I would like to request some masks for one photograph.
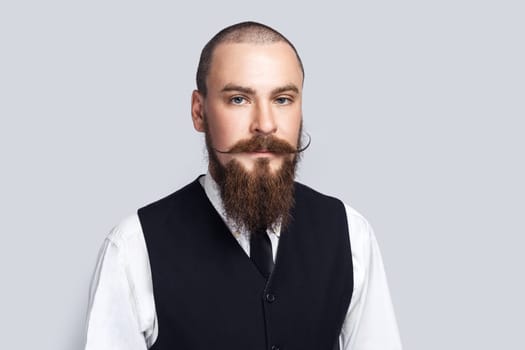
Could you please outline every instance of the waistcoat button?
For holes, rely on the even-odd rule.
[[[274,344],[271,348],[271,350],[280,350],[279,346],[275,345]]]
[[[268,295],[267,293],[265,297],[267,301],[267,302],[271,303],[271,302],[275,301],[276,298],[274,294],[268,293]],[[272,349],[275,350],[279,350],[277,349]]]

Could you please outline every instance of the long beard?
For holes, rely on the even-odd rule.
[[[228,217],[248,230],[252,233],[259,232],[268,228],[280,221],[282,231],[291,221],[290,211],[294,205],[294,181],[297,164],[300,158],[298,154],[284,156],[281,167],[272,172],[268,158],[257,159],[252,170],[248,171],[234,158],[225,165],[220,163],[213,148],[209,132],[205,132],[206,142],[209,158],[210,173],[218,184],[224,208]]]

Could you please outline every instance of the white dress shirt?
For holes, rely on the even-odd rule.
[[[100,251],[98,261],[91,284],[87,323],[85,350],[146,350],[153,345],[158,335],[158,324],[155,307],[150,266],[146,245],[138,215],[136,213],[127,217],[111,230]],[[352,253],[354,286],[352,297],[339,338],[340,350],[401,350],[401,343],[379,248],[373,231],[366,219],[345,203]],[[225,214],[217,185],[210,174],[198,178],[208,198],[248,256],[250,252],[249,234],[229,220]],[[267,232],[271,240],[274,260],[279,240],[280,226],[276,225]]]

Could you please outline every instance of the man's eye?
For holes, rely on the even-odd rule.
[[[290,99],[286,97],[280,97],[275,100],[275,102],[278,104],[283,105],[288,104],[292,102],[291,99]]]
[[[238,105],[242,104],[246,102],[245,98],[241,96],[235,96],[231,98],[230,101],[234,104]]]

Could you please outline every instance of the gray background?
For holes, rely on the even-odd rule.
[[[382,250],[405,349],[524,349],[523,330],[524,322],[523,233],[524,192],[523,129],[525,80],[524,7],[520,1],[369,1],[304,3],[229,1],[178,5],[171,1],[3,1],[0,6],[0,138],[1,166],[0,325],[3,349],[82,349],[88,289],[99,247],[112,226],[143,205],[172,192],[206,170],[202,136],[193,131],[190,118],[190,99],[199,52],[207,40],[222,27],[243,20],[258,20],[277,28],[294,42],[304,61],[306,73],[304,104],[305,129],[314,138],[301,166],[298,179],[324,192],[338,196],[366,216],[374,227]]]

